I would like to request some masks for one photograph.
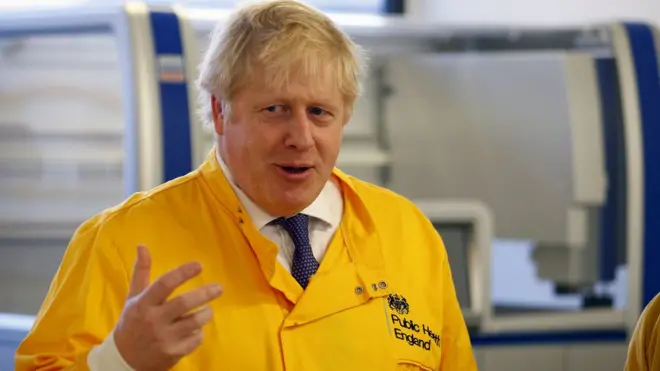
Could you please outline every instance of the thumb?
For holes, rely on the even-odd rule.
[[[132,298],[138,295],[148,287],[150,283],[150,279],[151,257],[148,249],[142,245],[137,246],[137,257],[135,262],[133,274],[130,285],[128,299]]]

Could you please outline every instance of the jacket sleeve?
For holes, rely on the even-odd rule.
[[[86,359],[92,349],[102,343],[111,333],[121,313],[128,291],[128,277],[127,272],[112,241],[112,234],[108,233],[102,222],[101,217],[97,216],[83,224],[75,233],[65,253],[37,316],[34,324],[27,336],[18,347],[15,358],[15,371],[38,370],[90,370]]]
[[[451,371],[455,370],[468,371],[477,371],[477,366],[473,351],[469,334],[456,293],[449,261],[444,244],[440,242],[442,248],[445,252],[445,256],[442,264],[443,308],[443,320],[444,326],[442,330],[441,340],[442,354],[441,363],[439,371]]]

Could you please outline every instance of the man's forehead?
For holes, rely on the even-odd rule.
[[[273,99],[294,100],[323,101],[341,101],[342,97],[337,85],[330,79],[315,79],[311,78],[305,79],[297,78],[299,79],[266,80],[258,80],[249,85],[254,95],[260,97]]]

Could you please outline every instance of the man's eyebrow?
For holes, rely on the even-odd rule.
[[[331,103],[321,102],[323,101],[318,101],[314,103],[312,103],[312,106],[316,106],[322,108],[324,108],[330,111],[335,111],[339,110],[339,106],[335,104]]]

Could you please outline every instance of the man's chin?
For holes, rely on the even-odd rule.
[[[288,216],[298,214],[313,203],[317,196],[318,195],[308,190],[293,189],[282,192],[279,192],[277,196],[272,198],[272,212],[279,216]]]

